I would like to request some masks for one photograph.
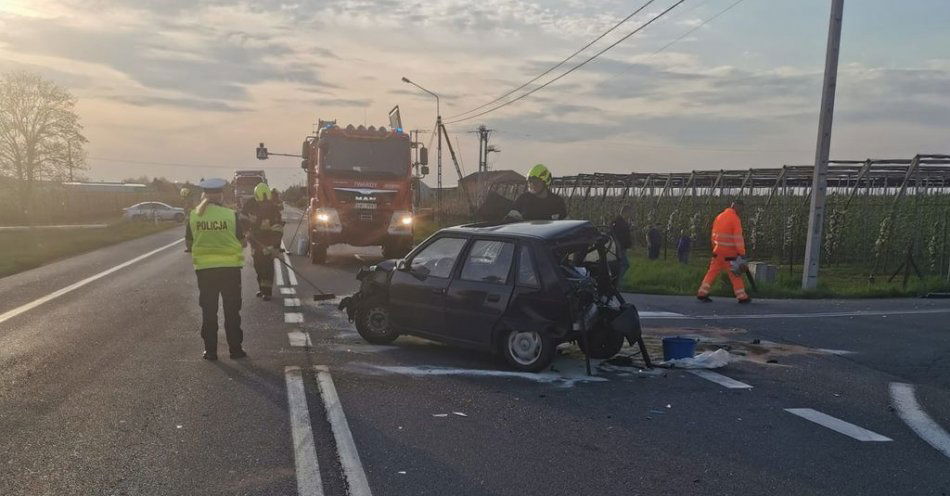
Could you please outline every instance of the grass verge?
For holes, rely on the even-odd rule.
[[[172,228],[184,229],[180,224],[170,223],[128,222],[114,221],[104,228],[88,229],[58,229],[52,230],[38,229],[18,231],[0,231],[0,277],[6,276],[43,265],[61,259]]]
[[[869,282],[867,269],[862,267],[835,265],[822,268],[817,289],[805,291],[801,289],[802,266],[780,266],[778,278],[774,283],[760,286],[755,290],[750,289],[746,278],[746,286],[753,298],[877,298],[919,296],[932,292],[950,292],[950,285],[942,277],[928,276],[923,279],[911,277],[905,289],[902,284],[902,276],[896,277],[892,283],[887,281],[893,270],[884,275],[879,275],[874,283]],[[708,268],[709,257],[692,255],[688,264],[681,264],[674,258],[652,260],[632,250],[630,259],[631,267],[625,275],[622,284],[622,290],[641,293],[679,295],[694,295]],[[712,296],[729,297],[734,296],[727,277],[724,273],[713,287]]]

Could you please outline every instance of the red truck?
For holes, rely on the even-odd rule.
[[[400,258],[412,248],[414,215],[411,188],[412,180],[411,137],[400,129],[391,129],[348,125],[340,128],[334,121],[319,121],[317,135],[308,137],[303,143],[302,157],[308,180],[309,210],[310,258],[313,263],[325,263],[328,246],[341,243],[357,246],[382,246],[385,258]],[[424,162],[425,152],[420,149],[420,156]]]

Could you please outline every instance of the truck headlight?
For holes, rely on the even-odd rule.
[[[318,231],[338,233],[342,231],[342,225],[340,221],[339,215],[336,209],[328,208],[318,208],[313,211],[313,228]]]
[[[388,230],[389,234],[410,234],[412,230],[413,219],[412,212],[406,211],[397,211],[392,214],[391,221]]]

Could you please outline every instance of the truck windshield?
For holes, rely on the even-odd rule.
[[[256,185],[262,182],[264,182],[264,178],[257,176],[239,176],[234,179],[235,188],[238,192],[243,193],[248,192],[252,192]]]
[[[322,163],[325,171],[338,172],[373,173],[399,176],[406,175],[409,169],[409,143],[401,139],[373,140],[362,140],[335,138],[330,138]]]

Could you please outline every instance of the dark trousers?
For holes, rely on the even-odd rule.
[[[652,260],[658,259],[660,254],[660,244],[650,244],[648,247],[648,258]]]
[[[255,270],[257,275],[257,280],[260,291],[264,294],[271,295],[273,286],[275,274],[274,260],[272,255],[266,255],[255,251],[252,256]]]
[[[217,345],[218,317],[217,319],[219,294],[223,304],[226,336],[230,352],[242,350],[243,335],[241,324],[240,310],[242,305],[241,280],[241,268],[234,267],[204,269],[196,271],[199,293],[199,304],[202,310],[202,319],[201,336],[204,341],[206,351],[216,353]]]

